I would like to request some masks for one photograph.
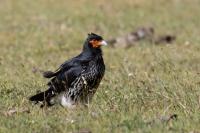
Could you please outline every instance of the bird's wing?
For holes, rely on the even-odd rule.
[[[78,77],[88,68],[89,62],[92,60],[89,58],[82,58],[78,57],[80,58],[74,58],[71,60],[67,61],[61,65],[58,70],[54,72],[53,71],[51,76],[52,78],[48,84],[50,86],[55,89],[55,91],[59,93],[60,92],[64,90],[62,89],[67,89],[72,83]],[[50,79],[50,76],[49,77]]]
[[[88,62],[92,59],[90,57],[82,56],[82,54],[79,55],[69,60],[64,62],[64,63],[60,65],[60,67],[53,72],[51,71],[47,71],[43,73],[43,76],[46,78],[51,78],[56,76],[60,74],[61,73],[65,72],[74,67],[85,66],[87,66]]]
[[[65,71],[63,71],[59,73],[48,82],[48,85],[53,88],[55,88],[53,89],[57,92],[65,91],[64,90],[68,88],[75,79],[81,74],[82,70],[83,70],[81,66],[75,66],[77,67],[72,67]]]
[[[84,96],[80,99],[87,103],[89,99],[89,101],[90,101],[94,93],[95,93],[98,86],[101,80],[103,75],[99,77],[99,72],[94,69],[96,69],[94,65],[91,62],[90,65],[75,78],[71,83],[69,87],[68,97],[73,98],[70,100],[72,100],[76,101],[77,99],[80,95],[82,96]]]

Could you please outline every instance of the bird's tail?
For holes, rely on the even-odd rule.
[[[43,92],[40,92],[42,93],[39,93],[30,97],[29,100],[32,101],[44,101],[44,100],[46,96],[44,95],[47,93]]]
[[[39,94],[34,95],[29,98],[30,101],[37,101],[35,102],[44,101],[48,101],[56,94],[52,91],[54,90],[49,89],[43,92],[37,93]]]

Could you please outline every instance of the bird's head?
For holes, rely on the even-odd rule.
[[[102,37],[96,34],[92,33],[90,33],[89,35],[88,33],[87,43],[93,48],[99,48],[104,45],[107,45],[106,41],[104,41]]]
[[[104,41],[104,39],[100,36],[96,34],[92,33],[89,33],[87,38],[84,44],[83,48],[83,52],[86,53],[93,53],[97,54],[98,53],[102,53],[101,48],[101,46],[106,45],[107,45],[106,41]]]

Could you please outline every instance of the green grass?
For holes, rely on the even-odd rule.
[[[82,0],[75,2],[63,0],[37,0],[33,1],[25,0],[1,0],[0,3],[0,105],[0,133],[32,132],[36,133],[45,132],[76,132],[83,129],[87,129],[95,133],[153,132],[183,132],[200,131],[200,74],[200,35],[200,12],[200,0],[136,0],[132,1],[128,0],[95,1],[91,0]],[[103,48],[106,67],[106,74],[94,98],[92,103],[88,109],[78,108],[74,110],[67,110],[58,105],[47,109],[41,109],[37,106],[33,106],[26,98],[33,94],[38,90],[45,90],[46,86],[47,80],[43,78],[39,72],[33,73],[32,71],[34,67],[44,70],[54,70],[64,61],[78,54],[82,48],[82,44],[88,33],[93,32],[100,34],[106,39],[127,33],[138,27],[143,25],[148,26],[153,26],[158,34],[171,33],[177,35],[177,40],[171,45],[156,46],[147,42],[143,42],[136,46],[129,49],[125,49],[105,47]],[[152,120],[157,117],[176,113],[178,116],[178,120],[167,123],[158,122],[148,125],[147,121]],[[20,109],[23,108],[29,108],[31,113],[18,113],[10,116],[6,116],[2,113],[12,108]]]

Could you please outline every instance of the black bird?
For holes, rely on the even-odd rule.
[[[64,62],[55,72],[48,71],[43,73],[44,78],[51,78],[51,80],[47,84],[49,88],[45,91],[35,95],[29,98],[30,101],[35,101],[36,103],[41,102],[43,103],[42,108],[44,105],[49,106],[53,105],[58,101],[62,106],[70,108],[80,103],[80,104],[87,105],[91,102],[92,98],[96,91],[104,75],[105,70],[105,66],[102,54],[101,46],[103,45],[107,45],[107,44],[103,39],[102,37],[93,33],[89,34],[84,44],[82,52],[77,56],[69,60]]]

